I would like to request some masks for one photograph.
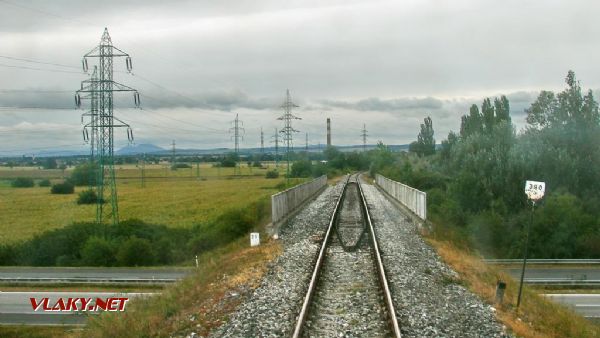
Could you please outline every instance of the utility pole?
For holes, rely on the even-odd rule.
[[[286,91],[286,98],[284,102],[281,106],[284,110],[284,114],[277,119],[284,121],[284,127],[280,131],[283,135],[283,140],[286,145],[287,179],[288,184],[289,182],[290,170],[290,150],[293,150],[293,132],[300,132],[292,127],[292,120],[298,120],[302,119],[292,114],[292,108],[300,107],[292,102],[290,92],[288,88]]]
[[[331,122],[330,118],[327,118],[327,145],[328,147],[332,145],[331,140]]]
[[[366,126],[367,125],[363,124],[363,128],[360,135],[362,137],[363,143],[363,152],[367,151],[366,150],[366,145],[368,133],[367,134]]]
[[[275,129],[275,133],[272,137],[274,138],[274,140],[270,142],[275,144],[275,161],[276,169],[278,166],[278,158],[279,140],[279,133],[276,127]]]
[[[305,136],[305,152],[308,153],[308,133],[306,133]]]
[[[128,141],[133,142],[133,132],[129,125],[120,120],[113,115],[113,92],[133,92],[135,106],[139,108],[140,102],[139,92],[132,88],[113,81],[113,57],[125,57],[126,68],[130,73],[132,69],[132,62],[129,55],[113,45],[107,29],[105,28],[99,45],[83,56],[82,64],[84,72],[88,72],[88,58],[98,58],[97,79],[81,82],[81,89],[76,92],[75,100],[77,107],[81,107],[81,94],[90,95],[93,101],[98,103],[92,105],[92,121],[84,127],[84,139],[88,128],[92,128],[92,136],[95,140],[92,145],[95,149],[95,165],[97,165],[96,192],[97,196],[96,223],[102,223],[108,219],[112,220],[113,225],[117,225],[119,221],[118,212],[118,204],[114,166],[114,128],[123,127],[127,128]],[[94,112],[94,105],[97,105],[97,112]],[[108,207],[103,206],[105,201]]]
[[[264,154],[264,133],[262,127],[261,128],[260,134],[261,150],[261,154]]]
[[[239,141],[244,139],[243,138],[242,134],[244,133],[243,122],[239,120],[239,118],[238,114],[236,114],[236,118],[230,123],[232,123],[232,127],[230,129],[230,133],[234,133],[231,137],[234,141],[234,149],[236,160],[236,162],[234,170],[234,175],[238,169],[239,145]],[[239,171],[238,174],[240,173]]]
[[[171,170],[176,170],[175,166],[176,150],[176,144],[175,140],[172,140],[172,148],[171,165]]]
[[[145,188],[145,154],[144,152],[142,156],[141,167],[141,187],[144,188]]]

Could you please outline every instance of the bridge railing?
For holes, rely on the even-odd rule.
[[[376,183],[386,192],[422,219],[426,220],[427,213],[426,198],[426,193],[418,190],[409,186],[389,179],[381,175],[377,174],[376,177]]]
[[[327,176],[324,175],[313,180],[296,186],[271,196],[272,214],[272,223],[274,224],[285,218],[287,216],[294,211],[308,199],[311,197],[327,184]]]

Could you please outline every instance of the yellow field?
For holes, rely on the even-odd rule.
[[[233,168],[215,168],[205,165],[200,167],[200,179],[191,175],[191,169],[167,170],[168,178],[159,176],[160,172],[165,173],[166,169],[146,166],[146,188],[141,188],[141,180],[134,173],[140,174],[133,164],[117,170],[117,176],[123,178],[117,180],[120,219],[137,218],[149,223],[160,224],[176,227],[187,227],[199,222],[211,219],[229,207],[243,206],[278,191],[275,186],[284,179],[264,179],[265,169],[252,168],[252,172],[245,164],[242,169],[242,176],[232,176]],[[76,205],[77,192],[87,188],[78,186],[74,195],[52,195],[49,187],[13,188],[5,184],[0,186],[0,244],[26,239],[44,231],[62,227],[71,223],[81,221],[93,221],[95,217],[95,205]],[[34,177],[52,177],[54,171],[32,169],[23,171],[12,177],[23,176],[29,171],[37,173]],[[0,178],[7,178],[4,174],[8,171],[13,175],[18,169],[0,171]],[[48,176],[38,172],[47,172]]]
[[[145,177],[197,177],[198,172],[201,178],[207,178],[237,175],[249,176],[258,175],[263,175],[268,169],[276,169],[274,162],[262,162],[265,169],[259,168],[248,167],[246,162],[241,162],[238,168],[224,168],[214,167],[212,163],[201,163],[198,168],[195,163],[187,163],[193,168],[182,168],[175,170],[170,169],[171,164],[167,162],[157,164],[145,164]],[[6,167],[0,167],[0,179],[10,179],[18,177],[29,177],[37,179],[47,178],[50,179],[61,179],[69,176],[74,167],[70,167],[64,170],[58,169],[41,169],[37,167],[16,167],[12,168]],[[115,165],[115,173],[118,178],[140,178],[142,173],[142,165],[132,164],[126,164],[122,165]],[[278,166],[280,173],[286,172],[285,162],[281,162]]]

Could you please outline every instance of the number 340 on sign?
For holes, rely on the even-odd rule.
[[[542,199],[544,195],[545,191],[545,182],[530,181],[526,181],[525,188],[525,193],[528,197],[528,199],[535,201]]]

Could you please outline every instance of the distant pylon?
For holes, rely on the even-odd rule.
[[[114,169],[114,127],[126,127],[129,141],[133,142],[133,132],[129,125],[113,116],[113,92],[133,92],[135,106],[139,108],[140,102],[139,93],[132,88],[113,81],[113,57],[125,57],[126,68],[129,72],[133,69],[130,56],[113,45],[107,29],[105,28],[99,45],[83,56],[82,64],[84,72],[88,72],[88,58],[98,58],[97,76],[91,80],[82,82],[81,89],[77,91],[75,98],[76,106],[81,107],[81,94],[89,95],[92,102],[92,107],[91,111],[92,121],[84,127],[84,140],[88,135],[88,128],[92,129],[91,136],[95,139],[92,143],[92,154],[95,146],[95,156],[94,167],[97,166],[96,185],[97,202],[96,215],[96,222],[101,223],[109,218],[115,226],[119,222],[118,211],[118,203]]]
[[[244,133],[243,122],[239,120],[239,118],[238,114],[236,114],[236,118],[230,123],[232,123],[232,127],[230,129],[230,133],[234,133],[231,137],[234,141],[234,151],[237,158],[239,155],[239,141],[244,139],[243,138],[242,133]],[[236,165],[235,166],[234,173],[238,172],[237,159],[236,161]]]
[[[306,133],[305,136],[305,152],[308,152],[308,133]]]
[[[363,145],[363,152],[367,151],[366,150],[367,138],[368,134],[366,129],[366,125],[364,124],[363,123],[363,128],[360,135],[362,137]]]
[[[173,170],[177,168],[175,168],[176,156],[176,144],[175,140],[172,140],[172,148],[171,165],[171,169]]]
[[[261,150],[260,150],[262,155],[264,152],[264,133],[262,128],[261,126],[260,134]]]
[[[331,122],[330,118],[327,118],[327,146],[331,146],[332,145],[331,140]]]
[[[275,133],[272,137],[275,139],[271,141],[271,142],[275,144],[275,162],[277,168],[278,166],[278,159],[279,141],[279,133],[276,127],[275,129]]]
[[[287,179],[289,180],[290,163],[290,151],[293,150],[293,133],[298,131],[292,127],[292,120],[296,119],[298,120],[302,119],[292,114],[292,108],[300,107],[292,102],[290,92],[288,88],[286,91],[286,98],[284,102],[281,106],[284,110],[284,114],[277,119],[284,121],[284,127],[280,131],[283,135],[283,140],[286,145]]]

